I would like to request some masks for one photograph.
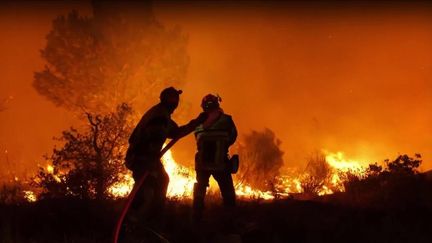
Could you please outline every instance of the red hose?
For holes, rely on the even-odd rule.
[[[129,195],[125,206],[122,211],[120,217],[117,222],[116,228],[115,229],[113,243],[117,243],[120,231],[121,226],[126,215],[133,200],[134,199],[137,192],[141,187],[149,173],[147,170],[138,182],[136,182],[133,189]],[[180,139],[178,138],[172,140],[161,150],[160,154],[160,158]]]
[[[114,237],[113,242],[116,243],[118,242],[118,239],[121,227],[123,223],[123,221],[128,211],[131,204],[134,199],[136,194],[141,187],[149,173],[147,170],[144,174],[134,186],[134,187],[130,194],[129,195],[125,205],[117,222],[114,234]]]

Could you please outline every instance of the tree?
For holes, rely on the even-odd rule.
[[[370,164],[364,176],[360,176],[348,178],[344,184],[347,193],[351,196],[353,201],[363,204],[380,205],[384,205],[389,208],[396,207],[405,207],[418,204],[423,201],[429,201],[429,197],[425,198],[424,194],[430,195],[429,183],[422,175],[418,173],[418,168],[422,162],[420,154],[416,154],[413,158],[405,154],[397,156],[394,160],[384,160],[384,167],[376,163]]]
[[[249,134],[245,135],[243,142],[238,149],[241,162],[240,167],[241,165],[237,178],[239,178],[240,183],[245,183],[262,190],[273,190],[274,180],[279,173],[279,169],[283,166],[283,152],[280,148],[281,141],[277,139],[273,131],[266,129],[263,131],[253,131]]]
[[[386,171],[392,174],[403,175],[413,175],[418,173],[418,168],[422,162],[420,154],[415,154],[415,157],[413,158],[405,154],[406,155],[400,155],[393,161],[389,162],[389,160],[385,160],[387,167]]]
[[[65,107],[71,110],[86,110],[94,112],[101,112],[112,111],[119,103],[126,102],[141,110],[148,106],[149,97],[158,96],[163,87],[170,86],[179,86],[184,82],[189,61],[186,50],[187,39],[178,27],[171,29],[167,29],[155,19],[149,4],[137,4],[135,11],[125,3],[121,1],[108,3],[93,1],[94,16],[81,16],[74,10],[66,16],[59,16],[54,20],[52,29],[46,37],[47,41],[46,47],[41,51],[41,56],[46,62],[45,68],[41,71],[35,72],[33,85],[39,94],[44,96],[57,105]]]
[[[324,185],[329,184],[331,179],[332,169],[328,163],[324,154],[320,152],[316,152],[309,157],[307,165],[305,171],[304,175],[301,179],[301,185],[304,193],[308,193],[313,195],[317,195]]]
[[[124,104],[117,107],[117,111],[102,115],[86,113],[87,123],[86,129],[79,131],[74,128],[64,131],[58,140],[65,143],[61,148],[55,148],[51,156],[46,158],[52,161],[53,167],[51,171],[41,168],[39,174],[35,180],[44,191],[45,196],[58,197],[69,195],[81,198],[93,198],[100,199],[108,197],[107,189],[112,185],[121,179],[121,175],[126,173],[126,169],[123,165],[124,157],[127,146],[127,138],[132,128],[129,125],[128,118],[131,113],[131,109],[128,105]]]

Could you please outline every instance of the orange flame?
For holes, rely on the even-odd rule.
[[[114,184],[109,188],[108,187],[108,192],[114,197],[125,197],[130,193],[132,189],[134,184],[134,180],[132,177],[132,173],[129,172],[129,173],[121,175],[122,180]]]
[[[162,162],[169,177],[170,181],[167,192],[167,197],[172,198],[191,199],[193,194],[193,187],[196,180],[195,171],[191,168],[178,164],[174,159],[169,149],[162,158]],[[249,185],[238,183],[235,188],[237,197],[248,199],[255,199],[272,200],[276,198],[282,198],[287,197],[293,193],[303,193],[302,182],[303,173],[295,175],[281,175],[276,178],[274,187],[274,191],[261,191],[253,188]],[[346,159],[343,152],[339,152],[333,153],[323,150],[326,161],[331,168],[330,180],[319,188],[318,195],[322,195],[331,194],[337,191],[344,191],[344,179],[340,177],[341,173],[352,173],[359,176],[364,176],[366,169],[358,161]],[[121,175],[121,180],[113,185],[108,190],[109,194],[114,198],[125,197],[130,193],[134,185],[134,181],[130,172]],[[37,201],[37,195],[32,191],[24,190],[25,199],[30,202]],[[218,190],[216,183],[210,180],[210,191]],[[47,173],[54,174],[54,167],[48,164],[46,167]],[[54,175],[55,180],[59,182],[62,181],[58,176]]]
[[[184,166],[180,165],[173,159],[172,154],[169,149],[162,158],[162,162],[168,175],[169,175],[170,181],[167,191],[167,197],[184,197],[191,198],[193,194],[193,188],[195,181],[196,183],[195,176],[195,171],[191,169]]]
[[[24,198],[29,202],[35,202],[37,201],[37,197],[35,193],[34,192],[29,190],[22,191],[24,192]]]
[[[193,194],[193,186],[195,182],[195,171],[191,168],[178,164],[174,159],[170,150],[162,157],[162,162],[169,177],[170,181],[167,192],[168,198],[187,198],[191,199]],[[357,161],[345,159],[343,152],[330,153],[324,150],[326,160],[332,169],[331,179],[329,184],[325,184],[318,190],[318,195],[332,194],[336,191],[344,191],[343,181],[340,177],[340,173],[346,173],[348,172],[360,175],[365,173],[365,168]],[[267,191],[262,191],[255,189],[248,185],[244,185],[240,184],[236,186],[236,196],[243,198],[258,198],[266,200],[273,200],[277,194],[278,197],[286,197],[293,193],[303,193],[301,182],[302,175],[292,176],[281,175],[277,179],[277,183],[275,186],[275,192]],[[115,197],[123,197],[128,195],[132,189],[134,183],[130,174],[125,174],[123,180],[109,188],[109,192]],[[210,183],[210,190],[216,190],[214,183]]]

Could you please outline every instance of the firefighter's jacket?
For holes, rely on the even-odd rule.
[[[165,106],[159,103],[147,111],[143,116],[132,133],[129,139],[129,147],[126,156],[126,166],[133,171],[144,171],[144,170],[156,168],[160,162],[160,152],[167,138],[176,139],[180,138],[192,132],[199,123],[198,119],[192,120],[186,125],[179,127],[171,118],[171,114]]]
[[[214,172],[221,171],[225,171],[229,170],[228,153],[229,146],[230,146],[235,142],[237,135],[236,127],[231,116],[221,112],[220,117],[213,122],[213,124],[206,126],[202,124],[195,129],[195,134],[198,150],[195,157],[195,170],[202,170]]]

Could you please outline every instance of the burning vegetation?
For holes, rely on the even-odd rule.
[[[283,228],[286,233],[286,225],[292,225],[296,218],[304,221],[304,211],[323,210],[328,213],[327,218],[334,214],[333,209],[322,209],[320,204],[297,204],[301,201],[291,199],[305,199],[314,202],[325,202],[340,203],[342,209],[353,205],[357,208],[392,207],[405,210],[412,201],[423,208],[430,209],[430,181],[417,171],[422,161],[420,155],[416,154],[413,158],[406,155],[399,156],[393,161],[388,160],[381,164],[370,164],[367,168],[364,162],[346,158],[343,152],[317,151],[308,157],[305,168],[301,170],[288,170],[282,159],[283,152],[280,148],[281,142],[273,131],[266,129],[262,131],[253,131],[241,138],[237,149],[241,162],[239,172],[234,178],[236,194],[239,199],[239,224],[247,225],[251,217],[264,228],[277,222],[284,222],[274,229]],[[78,129],[71,128],[63,132],[58,140],[62,142],[46,159],[38,174],[30,180],[15,179],[16,187],[4,188],[0,194],[0,201],[4,207],[23,204],[30,208],[36,208],[48,205],[59,210],[55,215],[64,215],[65,207],[71,206],[88,213],[89,220],[104,222],[107,226],[100,226],[102,233],[111,230],[117,208],[132,189],[134,181],[130,173],[124,165],[125,150],[133,121],[133,110],[127,105],[120,105],[114,112],[102,113],[84,113],[85,125]],[[169,150],[161,159],[170,179],[167,195],[171,199],[168,204],[170,216],[175,223],[183,222],[182,227],[193,227],[184,222],[189,212],[195,180],[194,168],[186,166],[175,159]],[[210,196],[208,215],[212,216],[211,226],[218,230],[224,219],[212,204],[214,200]],[[78,225],[82,218],[67,214],[69,218],[62,223],[67,226]],[[171,239],[178,239],[185,236],[172,228],[166,231],[173,234]],[[211,182],[209,192],[214,193],[218,191],[216,184]],[[246,231],[245,235],[249,237],[248,225],[236,232]],[[316,215],[309,216],[308,221],[314,222]],[[359,215],[356,211],[349,211],[350,215]],[[289,214],[295,219],[287,219]],[[93,204],[91,211],[88,204]],[[297,209],[301,211],[292,213]],[[185,241],[196,241],[189,239]]]
[[[395,160],[391,162],[385,161],[387,168],[383,170],[383,167],[376,164],[371,164],[367,167],[361,166],[359,162],[346,159],[342,152],[324,154],[324,153],[317,153],[310,157],[306,169],[302,173],[280,174],[276,175],[271,181],[272,190],[261,190],[235,177],[236,191],[237,196],[247,200],[254,199],[269,200],[287,198],[293,195],[303,194],[319,196],[331,194],[335,192],[345,192],[347,184],[349,186],[356,182],[364,181],[379,175],[393,174],[397,173],[414,174],[419,173],[415,170],[421,164],[420,155],[416,155],[415,159],[411,158],[406,155],[400,156]],[[195,173],[193,168],[184,166],[176,162],[173,157],[170,150],[162,157],[162,162],[170,178],[170,182],[167,193],[169,198],[182,199],[191,199],[193,192],[193,185],[195,182]],[[23,190],[24,196],[29,202],[33,202],[37,200],[38,196],[36,192],[46,196],[58,192],[52,188],[53,184],[61,185],[66,184],[67,173],[60,172],[51,165],[47,165],[45,169],[41,169],[44,173],[33,179],[36,184],[42,187],[37,190]],[[107,188],[107,197],[116,198],[126,197],[132,189],[134,182],[130,172],[126,171],[116,175],[118,179]],[[67,185],[65,193],[57,196],[77,195]],[[215,183],[210,183],[210,191],[217,191]],[[94,194],[95,189],[88,188],[90,194]]]
[[[132,189],[134,182],[130,172],[124,166],[124,158],[128,135],[134,122],[133,111],[130,106],[124,104],[117,107],[117,111],[105,113],[97,113],[85,112],[86,125],[80,129],[72,128],[63,132],[61,137],[56,139],[63,144],[55,148],[50,156],[46,156],[46,165],[41,167],[37,175],[25,184],[30,185],[20,189],[20,197],[24,198],[29,202],[34,202],[40,199],[70,197],[84,199],[113,199],[126,197]],[[361,165],[365,162],[347,159],[342,151],[333,153],[326,150],[318,151],[309,156],[306,167],[302,170],[289,170],[284,166],[282,157],[283,153],[280,147],[281,142],[269,128],[262,131],[253,131],[243,137],[236,149],[240,156],[241,161],[239,172],[234,177],[235,189],[238,197],[247,200],[255,199],[262,200],[271,200],[295,197],[300,194],[310,198],[346,191],[348,186],[350,191],[353,185],[367,181],[371,178],[391,174],[416,174],[421,161],[420,155],[416,155],[415,160],[407,156],[400,156],[394,161],[384,161],[385,169],[380,165],[372,164],[367,167]],[[162,162],[170,178],[167,197],[182,200],[188,200],[192,198],[195,175],[194,169],[176,161],[170,150],[162,157]],[[215,182],[211,180],[209,192],[216,192],[217,188]]]
[[[235,178],[236,192],[237,196],[244,199],[256,199],[271,200],[277,198],[285,198],[290,196],[290,194],[309,193],[320,195],[331,194],[335,192],[345,191],[344,184],[348,174],[363,178],[367,168],[353,166],[354,170],[343,170],[339,168],[330,166],[327,162],[327,158],[333,158],[332,155],[320,155],[323,159],[320,165],[310,165],[309,163],[305,172],[297,175],[278,175],[273,178],[272,183],[273,190],[261,190]],[[193,187],[195,181],[195,173],[193,169],[182,165],[176,162],[172,156],[171,150],[161,159],[170,178],[170,182],[167,193],[169,198],[184,199],[192,199]],[[60,188],[63,185],[67,185],[67,174],[54,169],[52,165],[47,165],[46,168],[41,168],[41,173],[32,181],[43,188],[34,191],[30,190],[23,191],[26,199],[30,202],[36,201],[38,197],[36,191],[42,191],[41,194],[45,196],[53,194],[57,197],[61,196],[76,195],[68,185],[60,196],[58,189],[54,190],[55,185]],[[118,198],[127,196],[133,188],[134,181],[130,172],[124,171],[117,175],[118,180],[110,185],[106,190],[108,197]],[[210,191],[216,191],[217,188],[215,183],[210,183]],[[339,153],[338,162],[343,163],[347,162]],[[326,171],[317,172],[320,166],[326,166]],[[89,194],[94,194],[95,189],[91,188],[87,188]],[[311,166],[316,166],[312,170]]]
[[[34,188],[22,190],[23,195],[30,203],[42,198],[51,198],[74,197],[84,199],[120,198],[127,196],[132,189],[134,182],[130,172],[124,167],[123,162],[127,138],[126,134],[130,133],[130,122],[132,111],[129,106],[123,105],[118,107],[117,111],[104,114],[86,113],[87,125],[85,129],[79,130],[72,128],[64,132],[58,140],[63,142],[63,147],[53,149],[52,155],[46,157],[48,165],[41,167],[39,172],[30,183]],[[376,164],[364,167],[361,162],[347,159],[342,152],[333,153],[323,150],[312,154],[307,161],[307,165],[303,171],[298,170],[287,173],[281,172],[283,167],[282,152],[279,147],[281,143],[270,129],[262,131],[253,131],[244,137],[237,149],[240,155],[241,163],[239,172],[234,178],[236,193],[238,197],[245,199],[252,199],[269,200],[286,198],[300,194],[308,195],[312,197],[326,195],[338,192],[344,192],[350,183],[384,173],[415,172],[421,162],[420,156],[416,155],[417,159],[401,156],[392,162],[385,161],[386,169]],[[193,168],[182,165],[173,158],[170,150],[162,157],[162,162],[170,178],[167,197],[179,199],[192,199],[195,172]],[[213,180],[210,184],[210,191],[217,191]]]
[[[153,13],[152,6],[145,3],[137,3],[136,10],[122,4],[109,6],[92,1],[93,16],[84,16],[75,11],[63,16],[59,16],[53,20],[52,28],[46,36],[46,45],[40,53],[46,64],[44,69],[35,72],[33,85],[37,92],[55,104],[73,111],[86,111],[81,117],[85,124],[84,128],[80,130],[74,128],[64,131],[59,140],[62,147],[54,149],[52,154],[46,158],[48,165],[42,166],[31,184],[38,189],[22,190],[28,201],[34,201],[42,198],[71,197],[97,199],[125,197],[130,191],[134,182],[130,174],[123,166],[124,153],[135,115],[130,106],[143,110],[163,87],[183,84],[189,64],[189,58],[187,52],[187,38],[179,28],[167,28],[157,20]],[[362,179],[370,174],[368,168],[361,166],[367,161],[354,161],[346,158],[342,152],[331,152],[323,150],[311,155],[304,170],[289,171],[283,163],[283,152],[280,148],[281,142],[269,128],[262,131],[254,131],[244,136],[236,151],[240,154],[241,164],[239,172],[234,177],[237,196],[244,198],[256,198],[268,200],[289,197],[296,194],[324,195],[345,191],[347,182],[354,178]],[[162,159],[170,178],[168,197],[191,198],[195,174],[194,169],[177,162],[169,151]],[[0,102],[0,111],[5,105],[7,100]],[[129,105],[117,105],[126,101]],[[215,186],[213,182],[209,191]]]
[[[147,2],[105,5],[100,1],[91,1],[92,14],[80,15],[76,10],[54,19],[41,54],[45,66],[34,73],[33,88],[49,101],[74,113],[80,121],[57,137],[58,144],[39,166],[37,173],[31,177],[20,176],[10,165],[8,150],[4,149],[8,168],[8,177],[0,189],[0,241],[11,242],[106,242],[119,210],[135,183],[130,172],[124,166],[127,139],[139,113],[156,100],[161,88],[170,86],[183,87],[188,76],[192,79],[208,78],[208,83],[221,78],[222,93],[235,97],[231,91],[248,84],[252,88],[244,93],[248,98],[236,100],[225,108],[243,107],[236,115],[247,120],[251,106],[263,116],[276,115],[279,110],[305,113],[295,122],[308,120],[312,113],[306,114],[312,106],[318,118],[313,118],[313,133],[326,130],[320,137],[336,134],[338,130],[320,126],[332,118],[335,110],[352,110],[340,100],[351,100],[350,105],[366,110],[376,101],[372,96],[378,96],[387,101],[399,101],[417,109],[423,98],[407,104],[404,77],[411,82],[412,72],[407,71],[406,76],[385,67],[403,65],[408,70],[420,67],[421,76],[428,71],[424,48],[410,49],[405,45],[413,40],[421,44],[427,39],[412,32],[395,37],[394,46],[388,45],[387,40],[376,46],[372,45],[380,28],[394,28],[387,25],[366,23],[371,26],[380,26],[372,39],[357,37],[359,22],[354,25],[348,21],[350,31],[337,31],[343,21],[323,21],[327,27],[317,24],[314,35],[307,31],[281,32],[292,27],[278,24],[286,21],[271,22],[269,31],[256,30],[256,21],[244,26],[214,18],[216,25],[189,26],[194,41],[191,45],[180,27],[168,28],[155,18],[152,7]],[[209,219],[207,236],[222,232],[241,234],[242,242],[350,242],[354,241],[405,242],[429,242],[432,212],[432,173],[420,173],[421,155],[399,155],[395,159],[367,165],[369,161],[358,161],[341,151],[318,150],[306,157],[303,169],[292,169],[284,164],[281,142],[294,127],[285,128],[288,115],[284,114],[284,122],[268,122],[279,134],[269,129],[244,134],[233,151],[240,155],[240,170],[233,176],[236,194],[239,199],[236,215],[226,222],[224,209],[208,204]],[[196,174],[194,169],[168,151],[161,160],[169,176],[167,217],[170,222],[164,232],[175,242],[198,242],[192,237],[197,229],[184,219],[190,214]],[[375,89],[375,83],[355,84],[371,77],[364,76],[369,58],[368,52],[376,55],[371,74],[389,81],[384,90]],[[390,115],[410,125],[394,130],[412,132],[411,127],[423,120],[395,109]],[[271,103],[248,102],[254,96],[257,88],[265,91],[260,98],[274,98],[279,104],[264,112]],[[10,113],[13,96],[0,97],[0,114]],[[389,106],[381,102],[371,113],[358,113],[366,117],[373,117]],[[420,54],[417,58],[396,58],[399,50]],[[308,133],[298,133],[308,140],[307,150],[319,143]],[[246,43],[239,33],[240,28],[256,34]],[[196,71],[189,76],[189,50],[198,65],[193,65]],[[215,182],[211,180],[208,193],[220,193]],[[333,50],[342,49],[355,50],[335,57]],[[368,123],[367,119],[349,125],[359,128]],[[233,56],[243,57],[245,66],[238,65]],[[350,75],[332,75],[340,70],[340,65]],[[313,96],[308,105],[303,106],[305,94]],[[265,27],[265,15],[259,15],[259,24]],[[405,26],[390,25],[419,31],[401,20]],[[327,82],[325,93],[316,80]],[[220,87],[203,85],[201,91]],[[279,82],[268,82],[269,87],[259,82],[275,79]],[[258,120],[250,126],[260,126],[264,120]],[[331,98],[321,101],[320,92]],[[331,109],[330,116],[322,115],[327,109]],[[375,65],[381,62],[389,62],[388,66]],[[205,66],[215,68],[207,74]],[[392,95],[379,96],[383,90]],[[219,41],[215,35],[221,35],[225,41]],[[256,67],[255,73],[244,67]],[[286,152],[290,149],[295,142],[286,146]],[[226,48],[215,48],[214,42]],[[365,43],[367,49],[356,49]],[[350,65],[363,68],[350,70]],[[257,52],[262,60],[256,63]],[[391,61],[403,59],[408,63]],[[259,75],[262,79],[248,79]],[[395,92],[399,87],[404,93]],[[392,148],[390,143],[383,148]],[[212,203],[215,197],[208,197]]]
[[[72,160],[72,155],[83,154],[83,150],[90,154],[97,155],[96,150],[90,135],[81,134],[76,130],[72,129],[76,134],[64,133],[69,140],[62,149],[56,149],[45,167],[41,167],[38,175],[31,180],[32,189],[23,190],[23,196],[30,202],[34,202],[40,198],[76,197],[81,198],[103,198],[97,192],[98,180],[104,180],[104,178],[111,178],[110,183],[105,182],[106,187],[103,191],[104,198],[119,198],[127,196],[132,189],[134,182],[130,172],[124,169],[120,154],[117,161],[110,157],[100,162],[107,165],[99,165],[95,162],[80,160],[76,161]],[[240,174],[234,178],[237,197],[245,199],[255,199],[268,200],[286,198],[293,194],[306,193],[316,195],[323,195],[345,190],[344,185],[349,175],[364,178],[367,169],[360,166],[358,162],[346,160],[341,152],[333,154],[318,153],[311,157],[305,171],[287,174],[281,174],[278,169],[272,173],[251,168],[245,173]],[[168,189],[168,198],[191,199],[195,180],[195,172],[193,168],[181,165],[173,157],[170,150],[162,157],[162,162],[170,178],[170,183]],[[247,173],[264,179],[263,174],[269,176],[265,182],[260,182],[261,187],[257,187],[250,175],[245,179]],[[81,146],[75,147],[70,142],[78,143],[77,138],[88,142],[90,151]],[[104,177],[82,177],[86,175],[93,175],[93,170],[103,168],[100,174]],[[211,180],[209,191],[217,191],[216,184]],[[247,157],[242,161],[245,166],[255,161],[248,161]],[[270,135],[275,136],[267,130],[260,135]],[[91,132],[104,132],[91,128]],[[269,139],[268,143],[272,144],[275,140]],[[106,117],[97,119],[106,121]],[[60,159],[68,158],[67,162]],[[251,134],[261,134],[255,131]],[[72,148],[81,150],[75,152]],[[245,170],[242,166],[240,171]],[[80,180],[75,179],[78,175]],[[58,154],[64,156],[59,158]],[[85,162],[86,166],[80,164]],[[90,120],[89,125],[93,126]],[[86,137],[91,140],[84,139]]]

